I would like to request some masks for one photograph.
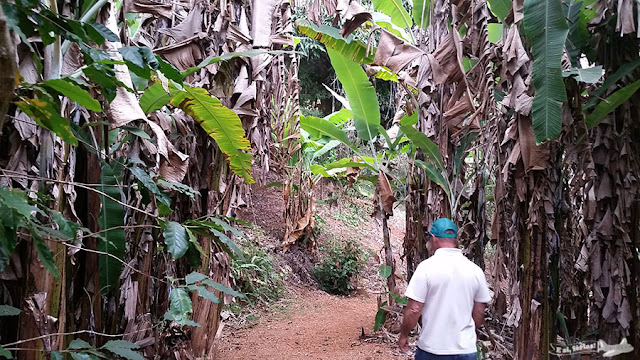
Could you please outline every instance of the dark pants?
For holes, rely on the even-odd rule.
[[[476,360],[476,353],[463,354],[447,355],[438,355],[427,352],[419,348],[417,348],[415,356],[415,360]]]

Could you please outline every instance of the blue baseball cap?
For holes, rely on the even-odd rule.
[[[430,234],[431,234],[437,237],[444,238],[457,238],[458,229],[454,222],[447,218],[439,218],[433,222],[431,227]]]

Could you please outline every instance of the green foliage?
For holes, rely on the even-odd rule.
[[[373,54],[367,56],[367,46],[363,43],[353,39],[353,36],[350,36],[346,39],[340,35],[339,30],[335,28],[327,26],[319,26],[319,27],[312,23],[307,23],[303,24],[299,24],[297,27],[298,32],[311,38],[317,40],[323,44],[329,49],[332,49],[348,59],[359,64],[369,64],[373,62]]]
[[[218,296],[214,291],[240,298],[245,298],[244,295],[232,289],[214,281],[206,275],[197,272],[193,272],[184,277],[185,284],[180,284],[174,280],[169,299],[170,303],[169,308],[164,315],[164,320],[173,321],[182,326],[190,326],[201,327],[201,325],[191,320],[191,314],[193,310],[192,302],[189,293],[194,293],[201,297],[214,303],[220,303]],[[213,292],[209,288],[214,290]]]
[[[133,350],[139,349],[139,346],[135,344],[128,341],[120,340],[111,340],[106,343],[101,349],[107,350],[114,354],[126,359],[135,360],[144,360],[143,356]]]
[[[98,250],[111,255],[99,254],[99,263],[101,291],[103,295],[116,290],[119,286],[119,278],[123,265],[121,261],[124,259],[126,243],[125,233],[123,228],[124,224],[124,207],[113,199],[120,201],[122,197],[119,185],[122,184],[124,167],[117,161],[110,164],[104,163],[102,167],[100,189],[103,194],[100,194],[100,200],[102,205],[100,215],[98,219],[102,237],[98,245]]]
[[[326,136],[332,139],[339,141],[357,153],[358,149],[351,142],[348,137],[347,134],[331,122],[324,119],[318,118],[311,116],[304,116],[300,118],[300,126],[312,136],[318,138],[322,136]]]
[[[43,86],[47,87],[56,91],[62,95],[65,96],[91,111],[97,112],[101,112],[102,110],[100,103],[96,100],[85,90],[72,82],[61,79],[53,79],[44,82]]]
[[[56,104],[38,99],[23,98],[23,100],[15,103],[19,108],[39,125],[47,129],[61,137],[66,142],[73,145],[78,145],[78,140],[73,134],[70,127],[69,121],[60,116],[60,112]]]
[[[640,80],[639,80],[616,91],[598,104],[592,113],[587,116],[585,120],[586,124],[589,128],[596,126],[610,113],[627,100],[640,88]]]
[[[384,13],[390,16],[393,24],[402,28],[409,28],[412,26],[413,22],[411,17],[403,5],[403,0],[372,0],[375,9]],[[422,20],[421,24],[425,22]]]
[[[16,190],[0,187],[0,272],[2,272],[10,260],[17,243],[17,234],[22,230],[28,231],[31,235],[36,252],[41,262],[52,275],[58,277],[58,270],[55,266],[54,255],[44,240],[54,239],[60,241],[74,239],[80,227],[76,224],[67,220],[59,213],[40,203],[39,199],[33,200],[29,199],[24,191]],[[60,230],[54,230],[55,226]]]
[[[392,269],[391,266],[387,265],[381,265],[379,268],[379,275],[383,278],[388,278],[391,274]]]
[[[532,78],[535,89],[535,94],[532,104],[532,110],[533,128],[537,144],[559,137],[562,127],[562,104],[566,99],[566,93],[562,75],[561,59],[568,32],[568,27],[563,10],[561,0],[524,0],[524,29],[527,37],[531,42],[531,49],[534,61],[532,68]]]
[[[233,258],[231,264],[232,276],[239,291],[246,296],[246,301],[252,306],[259,304],[268,304],[284,296],[285,288],[282,277],[274,268],[272,258],[261,248],[253,244],[249,243],[243,246],[244,258]]]
[[[379,105],[375,89],[369,80],[366,74],[360,65],[348,59],[335,50],[327,49],[333,67],[339,80],[343,87],[350,105],[353,114],[354,122],[359,138],[366,142],[372,140],[378,133],[378,128],[380,125],[380,114]]]
[[[488,5],[492,13],[502,22],[503,22],[510,12],[512,7],[511,1],[507,0],[488,0]]]
[[[326,255],[320,263],[313,268],[313,274],[322,290],[332,294],[341,295],[347,295],[356,288],[352,282],[355,276],[359,274],[365,263],[366,259],[366,252],[362,249],[358,243],[353,240],[348,240],[342,243],[332,242],[328,247],[321,250],[326,251]]]
[[[404,134],[411,140],[413,144],[421,149],[425,154],[435,165],[439,171],[444,169],[442,158],[439,147],[434,143],[423,133],[414,128],[413,126],[406,123],[401,123],[401,129]]]
[[[412,15],[414,23],[419,27],[426,28],[429,24],[430,18],[430,8],[431,0],[413,0]]]
[[[178,259],[185,255],[190,245],[187,236],[187,231],[183,226],[176,222],[169,221],[164,224],[163,230],[164,230],[163,234],[167,248],[167,249],[174,259]]]
[[[0,305],[0,317],[5,316],[14,316],[19,315],[20,311],[21,313],[20,309],[7,305]]]
[[[378,310],[375,317],[374,324],[374,331],[378,331],[384,324],[386,320],[386,312],[381,308],[384,306],[388,305],[388,301],[384,301],[378,308]]]
[[[593,91],[589,95],[589,100],[585,106],[585,108],[590,109],[596,106],[597,101],[615,84],[621,79],[630,75],[640,66],[640,57],[619,67],[614,73],[607,76],[602,85]]]
[[[603,71],[601,66],[595,66],[590,68],[575,68],[575,67],[570,70],[566,70],[562,72],[563,77],[574,77],[577,81],[589,84],[593,84],[597,83],[602,76]]]
[[[201,325],[190,319],[190,315],[193,311],[192,306],[192,302],[189,296],[185,290],[181,288],[172,289],[169,297],[170,305],[164,316],[164,320],[173,321],[182,326],[190,326],[201,327]]]
[[[13,359],[11,352],[5,349],[0,345],[0,357],[3,357],[7,359]]]
[[[251,154],[245,151],[250,151],[250,144],[245,135],[240,118],[230,109],[224,107],[218,99],[210,95],[206,89],[191,87],[185,85],[183,91],[179,91],[171,100],[172,105],[180,108],[195,119],[209,135],[215,140],[219,147],[226,156],[230,167],[237,175],[245,179],[246,183],[253,183],[254,181],[251,175]]]

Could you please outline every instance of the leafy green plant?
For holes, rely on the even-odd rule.
[[[259,304],[267,304],[280,298],[284,295],[285,289],[283,280],[281,276],[275,269],[271,258],[264,249],[252,244],[248,244],[243,247],[243,258],[240,257],[232,259],[231,264],[232,273],[237,289],[246,296],[246,301],[252,306]]]
[[[352,240],[341,243],[333,242],[328,247],[321,250],[328,252],[319,265],[313,267],[313,274],[322,290],[332,294],[343,295],[347,295],[356,288],[353,282],[353,278],[359,274],[366,260],[366,253],[359,244]]]
[[[199,327],[202,325],[192,321],[190,315],[193,310],[191,296],[187,293],[195,293],[199,296],[214,303],[220,303],[220,300],[214,291],[230,295],[239,298],[245,298],[244,295],[228,287],[216,282],[207,276],[197,272],[192,272],[186,276],[184,280],[184,286],[177,281],[173,281],[173,286],[169,297],[170,305],[164,316],[164,320],[173,321],[182,326],[192,326]]]

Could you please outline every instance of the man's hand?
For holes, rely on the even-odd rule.
[[[408,342],[408,337],[411,330],[416,326],[424,305],[424,303],[411,299],[409,299],[407,305],[404,310],[403,323],[402,321],[400,336],[398,340],[398,345],[401,351],[408,353],[409,349]]]
[[[398,346],[401,352],[407,354],[409,353],[408,336],[403,334],[400,334],[400,336],[398,340]]]

